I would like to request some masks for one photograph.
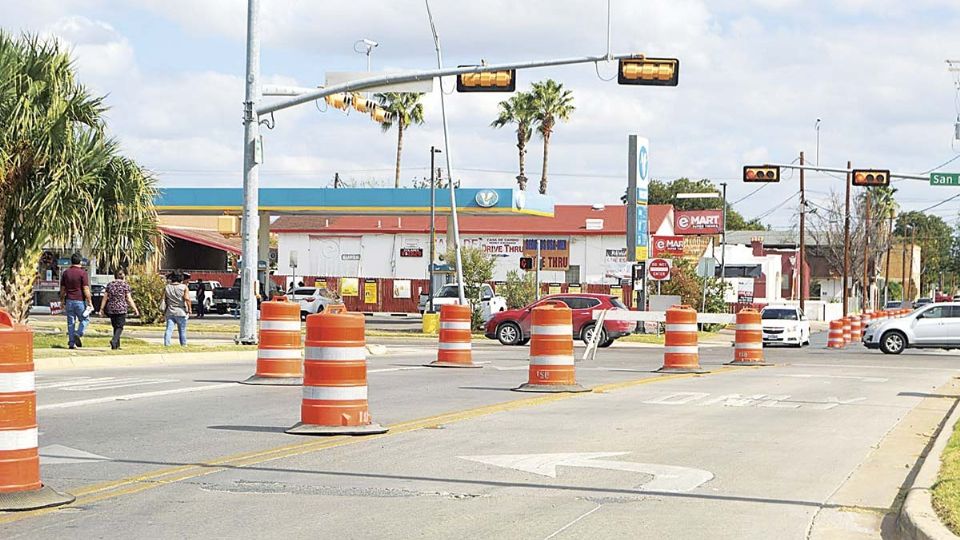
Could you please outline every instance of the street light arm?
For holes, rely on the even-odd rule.
[[[293,97],[257,107],[257,114],[263,115],[320,99],[332,94],[351,92],[393,84],[431,80],[437,77],[457,75],[467,73],[490,72],[518,69],[524,69],[607,61],[606,55],[546,60],[492,65],[483,65],[405,72],[366,78],[311,91]],[[613,60],[643,58],[642,54],[631,53],[614,55],[609,58]]]
[[[798,170],[808,170],[824,172],[842,173],[843,174],[852,173],[852,169],[845,168],[827,167],[815,165],[776,164],[766,164],[762,167],[774,167]],[[929,181],[929,175],[920,175],[905,173],[890,172],[889,177],[894,178]]]

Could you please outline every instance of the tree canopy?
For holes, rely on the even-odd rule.
[[[707,178],[696,181],[686,178],[680,178],[670,181],[652,180],[649,185],[649,204],[672,204],[676,210],[695,210],[722,209],[722,198],[682,199],[677,199],[677,193],[695,193],[720,192],[720,188]],[[727,202],[726,225],[727,230],[766,230],[769,228],[758,220],[747,220]]]

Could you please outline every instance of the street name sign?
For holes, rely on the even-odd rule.
[[[930,173],[930,177],[929,181],[930,185],[955,186],[960,186],[960,173],[949,173],[937,172],[935,173]]]

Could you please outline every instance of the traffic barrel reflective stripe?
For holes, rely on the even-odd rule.
[[[438,351],[436,360],[426,365],[430,367],[473,368],[483,367],[472,362],[472,346],[471,342],[472,318],[472,312],[469,305],[449,304],[440,306],[440,315]]]
[[[518,391],[543,392],[584,392],[590,390],[576,383],[573,349],[572,311],[565,303],[558,301],[548,301],[532,309],[531,317],[530,362],[528,372],[528,382],[514,389]]]
[[[699,356],[697,326],[697,311],[685,305],[675,305],[666,310],[665,323],[664,364],[657,372],[685,372],[704,373],[699,364]]]
[[[38,447],[38,430],[36,412],[37,403],[33,357],[33,334],[30,328],[15,323],[7,312],[0,310],[0,511],[27,510],[65,504],[74,501],[74,496],[59,493],[41,483]]]
[[[844,347],[843,330],[843,323],[841,319],[830,320],[827,347],[830,348],[835,348],[839,349]]]
[[[760,311],[752,308],[744,308],[739,311],[736,317],[734,351],[734,359],[728,365],[755,365],[760,366],[769,365],[764,362],[762,335],[762,323]]]
[[[278,385],[302,385],[303,366],[302,362],[303,346],[301,336],[300,305],[296,302],[289,301],[283,296],[276,296],[273,300],[262,302],[259,332],[257,361],[255,374],[242,383],[247,384]]]
[[[860,341],[862,336],[861,325],[861,320],[859,315],[851,315],[850,318],[850,342],[852,343]]]
[[[843,335],[844,345],[849,344],[852,338],[851,334],[852,330],[851,325],[851,318],[848,316],[841,318],[843,329]]]
[[[301,421],[285,432],[293,434],[320,435],[359,435],[383,433],[388,429],[372,422],[369,414],[364,316],[360,313],[347,313],[343,305],[327,306],[326,311],[307,316],[303,383],[301,409]]]

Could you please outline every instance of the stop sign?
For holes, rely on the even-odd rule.
[[[667,259],[658,258],[656,259],[651,259],[647,261],[648,275],[650,279],[656,281],[669,280],[671,269],[671,261]]]

